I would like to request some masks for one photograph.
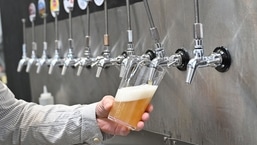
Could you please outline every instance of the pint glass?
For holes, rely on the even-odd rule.
[[[162,79],[165,73],[165,69],[160,66],[156,67],[152,67],[151,64],[140,63],[129,66],[126,71],[124,76],[121,81],[119,88],[115,96],[115,101],[108,116],[108,118],[133,130],[135,130],[137,126],[137,123],[141,120],[142,116],[156,91],[158,86]]]

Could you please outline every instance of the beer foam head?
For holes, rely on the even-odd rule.
[[[158,86],[154,85],[144,84],[145,85],[134,86],[122,88],[118,89],[117,94],[116,92],[115,100],[118,101],[131,101],[147,98],[152,97],[157,89]]]

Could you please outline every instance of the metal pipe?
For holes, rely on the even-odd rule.
[[[45,13],[43,17],[43,24],[44,22],[43,26],[44,24],[43,28],[43,32],[44,38],[43,37],[45,43],[46,41],[46,19],[47,15]]]
[[[32,25],[32,42],[35,42],[35,31],[34,20],[31,21]]]
[[[58,19],[57,14],[56,12],[55,21],[55,36],[56,40],[59,40],[59,35],[58,37],[59,32],[58,25]]]
[[[199,1],[198,0],[194,0],[194,7],[195,19],[195,23],[200,23],[199,12]]]
[[[126,0],[127,14],[127,21],[128,25],[127,23],[128,27],[128,30],[131,30],[131,19],[130,6],[130,0]]]
[[[151,12],[149,7],[148,0],[143,0],[145,8],[148,18],[150,25],[151,28],[154,28],[155,27]]]
[[[72,12],[71,11],[73,10],[69,9],[69,38],[72,39]]]
[[[86,38],[86,45],[85,43],[87,49],[88,46],[88,49],[90,45],[89,44],[90,39],[89,41],[90,35],[90,9],[88,5],[87,10],[87,18],[86,16],[87,22],[87,30],[85,40]]]
[[[105,20],[105,34],[108,35],[108,11],[107,0],[105,0],[104,2],[104,6]]]
[[[23,27],[23,44],[26,44],[26,21],[23,17],[22,21]]]

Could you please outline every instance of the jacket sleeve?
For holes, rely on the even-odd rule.
[[[33,103],[29,103],[22,100],[17,100],[9,89],[4,84],[0,82],[0,144],[8,144],[31,145],[52,145],[50,144],[59,145],[68,145],[84,143],[90,145],[95,145],[100,144],[103,140],[103,136],[97,124],[96,119],[95,113],[96,103],[88,105],[76,105],[72,106],[60,105],[51,105],[43,106]]]

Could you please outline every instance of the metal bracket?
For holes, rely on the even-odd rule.
[[[164,137],[164,141],[166,145],[199,145],[197,144],[191,143],[183,141],[178,139],[166,137]]]

